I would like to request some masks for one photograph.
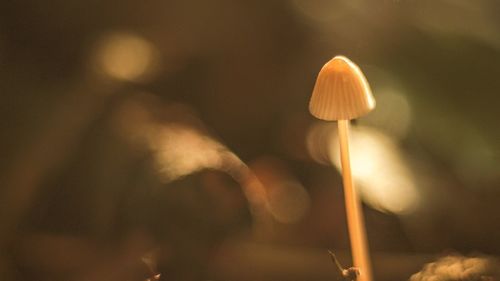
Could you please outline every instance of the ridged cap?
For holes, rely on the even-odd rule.
[[[310,113],[319,119],[328,120],[348,120],[357,118],[366,114],[375,108],[375,101],[368,83],[365,77],[357,65],[344,56],[336,56],[323,66],[318,75],[309,106]]]

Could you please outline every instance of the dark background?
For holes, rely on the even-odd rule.
[[[364,210],[377,280],[402,280],[419,270],[425,262],[448,253],[500,255],[500,133],[498,129],[500,78],[500,5],[496,0],[378,1],[277,0],[257,1],[2,1],[0,11],[0,280],[144,280],[146,268],[139,258],[147,254],[152,270],[160,272],[162,280],[333,280],[335,272],[325,251],[333,248],[344,265],[351,265],[340,174],[329,162],[324,139],[310,143],[310,128],[320,126],[334,130],[310,116],[306,108],[317,74],[323,64],[339,53],[350,58],[364,71],[379,105],[373,114],[354,122],[353,127],[369,127],[389,138],[404,168],[412,174],[412,183],[420,199],[415,207],[403,214],[367,202]],[[253,210],[246,187],[255,174],[263,185],[272,211]],[[175,175],[180,162],[176,156],[200,164]],[[208,160],[221,153],[227,157],[213,165]]]

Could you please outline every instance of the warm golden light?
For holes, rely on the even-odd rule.
[[[97,51],[97,63],[99,67],[106,75],[119,80],[133,81],[138,79],[146,73],[152,66],[155,55],[155,50],[153,45],[145,39],[136,35],[127,33],[115,33],[104,39],[99,45]]]
[[[362,116],[375,109],[375,100],[372,95],[370,87],[364,75],[358,66],[346,57],[342,56],[336,56],[323,66],[318,75],[309,104],[309,110],[313,116],[320,119],[329,121],[336,120],[351,120]]]
[[[400,149],[392,138],[373,128],[362,126],[352,126],[350,137],[352,174],[361,196],[364,201],[377,210],[399,214],[409,213],[419,206],[420,196],[415,184],[414,176],[407,164]],[[308,152],[315,161],[325,164],[329,161],[341,170],[337,129],[335,125],[322,122],[316,122],[311,127],[308,133],[306,141]]]
[[[222,158],[223,154],[230,153],[226,148],[219,143],[191,128],[178,124],[171,124],[171,125],[159,127],[158,132],[151,136],[150,142],[155,154],[159,171],[167,182],[172,180],[206,168],[218,169],[222,167],[223,163]]]
[[[158,105],[162,103],[150,95],[144,94],[139,98],[126,100],[120,106],[112,119],[112,126],[116,129],[118,134],[139,147],[152,153],[156,166],[156,171],[165,183],[174,181],[184,176],[206,169],[218,170],[226,173],[240,183],[251,210],[257,228],[266,228],[270,221],[268,197],[266,189],[250,168],[235,154],[225,146],[207,133],[203,128],[201,121],[197,119],[189,106],[181,104]],[[166,116],[171,116],[174,120],[166,122],[154,115],[159,112]]]
[[[337,121],[339,146],[345,202],[349,234],[354,266],[359,268],[360,273],[359,281],[372,281],[372,273],[365,228],[363,214],[358,193],[353,180],[351,170],[349,147],[349,123],[351,119],[355,119],[365,115],[375,108],[375,101],[368,83],[360,68],[354,63],[344,56],[336,56],[324,65],[318,75],[309,104],[309,110],[312,115],[319,119],[330,121]]]
[[[329,165],[331,164],[330,155],[330,146],[331,140],[336,132],[336,124],[332,123],[320,122],[314,122],[309,128],[307,133],[305,142],[308,153],[311,158],[315,161],[322,164]]]
[[[118,133],[130,141],[145,147],[153,152],[158,172],[166,182],[170,181],[206,168],[221,169],[241,163],[241,160],[223,145],[194,125],[187,121],[192,118],[189,107],[178,104],[172,104],[163,108],[164,112],[174,112],[180,116],[184,115],[186,120],[177,122],[173,121],[166,123],[159,120],[154,116],[153,111],[147,108],[145,99],[153,97],[145,95],[143,100],[130,99],[123,102],[117,111],[113,119],[113,126],[117,129]],[[148,102],[155,102],[154,98]]]
[[[404,160],[401,152],[396,144],[387,136],[373,128],[352,126],[350,136],[352,175],[359,189],[361,197],[371,206],[381,211],[386,211],[398,214],[403,214],[411,212],[418,206],[420,198],[414,182],[413,175]],[[337,169],[341,170],[338,141],[336,133],[331,140],[330,149],[330,156]]]

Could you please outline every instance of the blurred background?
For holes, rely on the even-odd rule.
[[[197,1],[189,0],[147,1],[26,1],[4,1],[0,10],[0,280],[9,280],[291,280],[337,280],[337,273],[326,251],[332,249],[345,267],[351,264],[339,165],[335,123],[321,122],[309,115],[307,107],[316,76],[324,63],[341,53],[360,65],[372,87],[378,108],[352,125],[351,142],[354,176],[363,200],[368,236],[376,280],[406,280],[428,262],[448,253],[500,255],[500,155],[499,104],[500,78],[500,4],[493,0],[354,0],[350,1],[312,0]]]

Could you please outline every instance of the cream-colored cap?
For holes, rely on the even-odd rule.
[[[336,56],[323,66],[318,75],[309,106],[310,113],[319,119],[328,120],[348,120],[357,118],[366,114],[375,108],[375,101],[368,83],[365,77],[359,67],[347,58],[343,56]]]

